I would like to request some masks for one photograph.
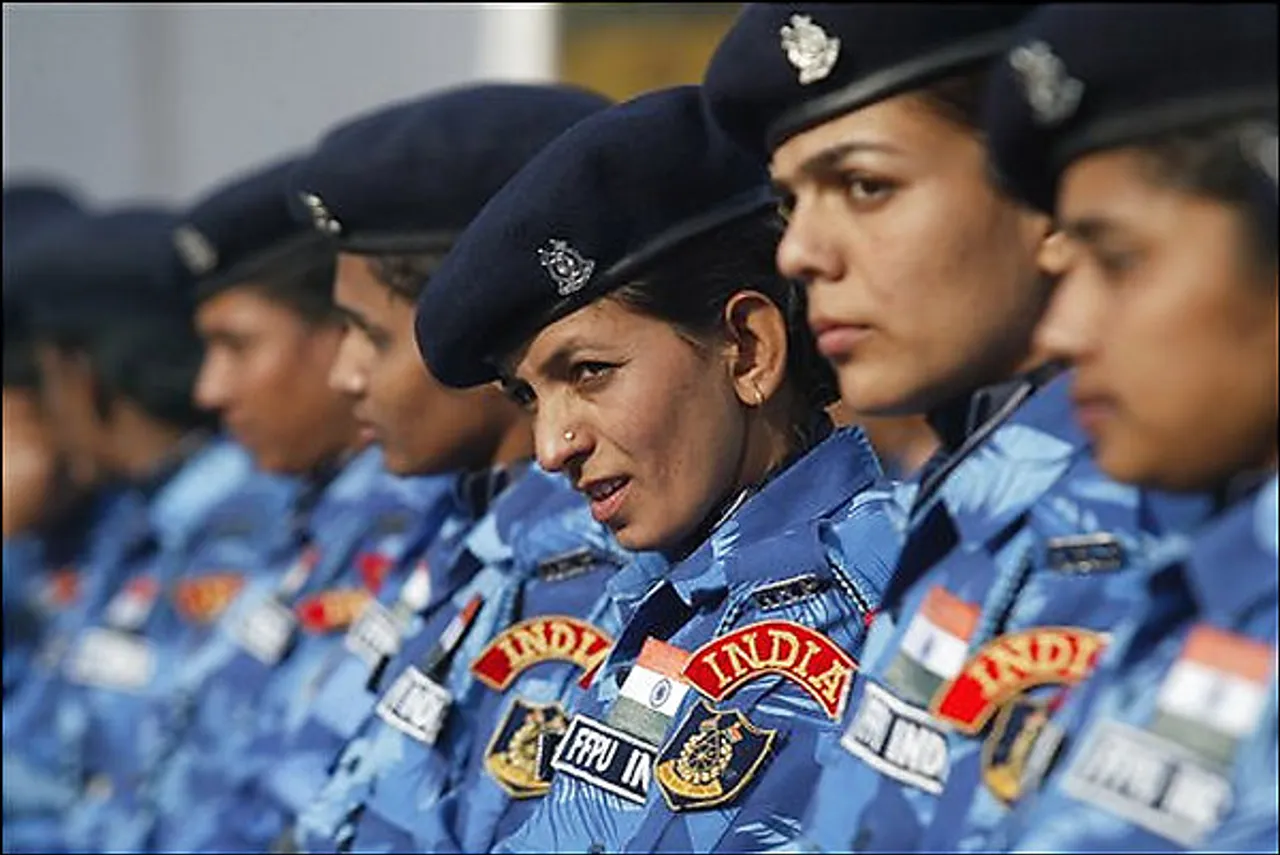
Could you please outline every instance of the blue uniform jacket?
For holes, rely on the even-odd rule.
[[[900,509],[879,483],[880,468],[859,430],[838,430],[774,478],[729,515],[692,554],[677,564],[631,608],[620,636],[589,690],[573,703],[571,724],[553,758],[551,787],[526,823],[496,846],[497,851],[759,851],[794,838],[814,781],[813,740],[833,727],[860,649],[866,616],[876,607],[898,553]],[[654,684],[647,701],[674,714],[623,720],[631,698],[622,691],[649,638],[665,642],[691,656],[682,673]],[[823,536],[823,523],[839,518],[857,532],[846,551]]]
[[[1029,752],[1028,795],[990,841],[1004,851],[1276,851],[1277,841],[1277,536],[1277,480],[1273,475],[1267,484],[1214,519],[1198,534],[1189,556],[1175,556],[1148,579],[1145,605],[1120,631],[1093,678],[1070,695],[1057,715],[1041,726]]]
[[[1145,565],[1139,558],[1204,515],[1208,504],[1200,499],[1176,500],[1117,484],[1098,472],[1070,412],[1067,377],[1061,375],[1020,406],[952,469],[939,489],[916,505],[889,601],[873,622],[840,732],[818,745],[822,776],[805,824],[806,843],[828,851],[983,848],[987,829],[1017,795],[1017,759],[1007,751],[1031,708],[1052,702],[1057,693],[1089,673],[1115,625],[1142,601]]]

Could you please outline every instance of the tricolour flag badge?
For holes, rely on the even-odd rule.
[[[606,720],[607,724],[655,745],[661,745],[689,687],[680,675],[690,657],[688,652],[654,638],[647,638],[643,646],[640,655],[630,671]]]
[[[940,687],[960,673],[966,661],[969,641],[976,627],[979,616],[979,606],[964,601],[936,584],[927,593],[918,611],[913,617],[902,638],[897,656],[886,670],[885,681],[893,688],[898,699],[926,707]]]
[[[294,607],[299,623],[305,631],[315,634],[323,634],[339,631],[346,631],[356,620],[372,600],[372,595],[364,588],[341,588],[321,591],[304,598]]]
[[[106,607],[104,618],[109,625],[122,631],[132,631],[140,628],[149,616],[160,589],[160,584],[155,578],[148,575],[140,575],[132,578],[113,596]]]
[[[1268,680],[1274,666],[1272,647],[1204,624],[1191,629],[1179,658],[1168,673],[1159,690],[1156,713],[1149,730],[1195,751],[1211,763],[1225,767],[1231,765],[1239,741],[1256,727],[1267,701]]]

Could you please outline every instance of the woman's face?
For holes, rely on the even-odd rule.
[[[746,442],[746,409],[737,394],[725,352],[697,346],[667,323],[636,312],[606,297],[542,329],[510,362],[516,393],[533,412],[537,459],[545,470],[563,472],[589,499],[593,517],[610,527],[622,545],[633,550],[671,549],[683,542],[740,481]]]
[[[1120,480],[1173,490],[1209,489],[1244,471],[1276,465],[1278,303],[1276,269],[1254,258],[1242,216],[1228,205],[1160,185],[1140,151],[1121,149],[1084,157],[1065,171],[1057,205],[1066,245],[1045,264],[1062,277],[1037,336],[1041,347],[1076,363],[1073,393],[1076,417],[1095,442],[1095,454],[1101,469]]]
[[[488,466],[503,435],[519,414],[496,387],[456,390],[441,385],[425,367],[414,342],[414,305],[377,280],[367,258],[339,253],[335,283],[335,302],[348,321],[341,348],[330,372],[330,386],[348,396],[365,439],[381,444],[387,469],[398,475],[425,474]]]
[[[1049,228],[1048,218],[1025,210],[997,194],[987,179],[985,147],[975,134],[936,113],[919,95],[907,94],[882,101],[825,123],[790,139],[775,151],[770,168],[790,218],[777,254],[779,270],[808,284],[809,320],[823,354],[836,367],[844,403],[864,416],[920,413],[975,387],[1006,378],[1028,361],[1032,331],[1048,293],[1035,262],[1039,244]]]

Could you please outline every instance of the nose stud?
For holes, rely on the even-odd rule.
[[[576,434],[571,430],[569,431],[565,431],[563,435],[565,441],[570,443],[574,441]]]

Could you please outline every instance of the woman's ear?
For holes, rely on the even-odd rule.
[[[758,291],[744,290],[732,295],[723,309],[731,377],[737,396],[746,406],[759,407],[775,395],[785,380],[788,353],[787,326],[782,311],[773,301]]]

